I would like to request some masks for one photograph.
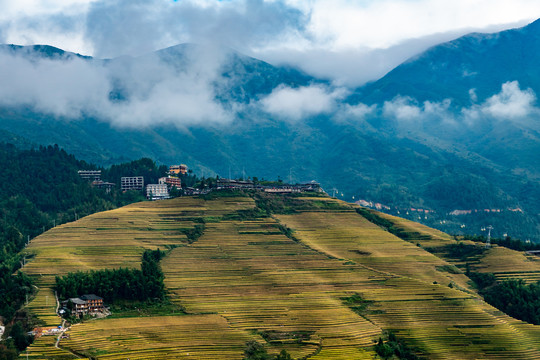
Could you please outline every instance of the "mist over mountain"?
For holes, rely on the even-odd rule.
[[[540,89],[540,71],[537,66],[540,54],[540,24],[536,22],[524,28],[493,34],[472,34],[432,48],[400,65],[381,79],[358,89],[338,87],[291,68],[277,67],[226,48],[206,45],[183,44],[141,56],[97,59],[67,52],[48,46],[23,47],[3,45],[0,51],[0,128],[39,144],[58,144],[79,157],[102,164],[148,156],[162,163],[186,163],[203,175],[239,176],[244,172],[251,176],[298,181],[318,180],[328,192],[335,188],[339,196],[350,201],[364,199],[384,204],[396,211],[448,231],[478,233],[481,226],[494,225],[496,234],[539,240],[540,186],[540,126],[536,95]],[[498,209],[503,211],[458,217],[446,215],[455,209],[470,210]],[[411,208],[435,211],[428,216],[413,214]]]

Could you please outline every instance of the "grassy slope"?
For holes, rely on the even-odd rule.
[[[225,198],[208,201],[184,198],[167,201],[136,204],[108,212],[94,215],[52,230],[33,240],[29,250],[37,255],[23,270],[39,279],[40,292],[29,306],[46,324],[57,325],[50,290],[54,274],[83,269],[109,268],[121,266],[138,267],[143,249],[179,245],[162,262],[166,285],[174,302],[183,306],[189,315],[100,320],[72,326],[69,340],[61,340],[60,347],[77,353],[102,359],[188,358],[197,359],[241,359],[245,340],[267,338],[270,352],[276,353],[285,347],[295,358],[328,359],[369,359],[375,356],[371,346],[383,330],[393,330],[431,358],[540,358],[540,348],[535,340],[540,337],[540,328],[524,324],[502,314],[483,302],[468,285],[466,276],[441,270],[449,264],[415,245],[397,238],[365,220],[350,207],[301,212],[254,220],[244,220],[221,216],[254,206],[250,198]],[[189,246],[179,229],[192,227],[196,217],[220,218],[220,222],[207,222],[204,235]],[[372,302],[360,317],[344,304],[341,298],[357,293]],[[42,337],[29,349],[32,358],[44,358],[48,352],[55,351],[48,338]],[[417,230],[437,235],[422,240],[443,243],[454,241],[446,235],[422,227]],[[279,222],[293,229],[298,242],[286,237],[278,228]]]

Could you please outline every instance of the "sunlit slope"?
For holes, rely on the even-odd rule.
[[[280,232],[274,218],[252,221],[225,221],[207,225],[205,234],[191,247],[175,249],[163,262],[167,286],[174,294],[173,299],[183,305],[189,313],[218,313],[226,318],[232,328],[258,333],[264,336],[276,337],[295,358],[319,354],[315,358],[326,358],[345,359],[372,358],[367,349],[381,332],[380,328],[356,314],[343,304],[340,298],[361,288],[368,289],[385,280],[386,276],[375,271],[352,265],[344,265],[343,261],[328,257],[288,238]]]
[[[171,300],[186,309],[187,314],[155,317],[107,319],[86,322],[72,327],[69,338],[60,342],[61,353],[102,359],[241,359],[245,342],[251,338],[265,343],[273,355],[285,348],[294,358],[325,359],[375,359],[373,345],[385,330],[392,330],[430,359],[540,359],[540,328],[507,317],[483,302],[467,285],[467,278],[449,264],[412,243],[397,238],[360,216],[352,206],[326,198],[298,198],[306,204],[285,214],[256,218],[255,201],[247,196],[209,200],[186,198],[137,204],[84,218],[77,222],[58,227],[33,240],[30,250],[37,255],[24,271],[39,278],[40,293],[29,307],[42,320],[57,326],[51,288],[55,275],[77,270],[140,266],[140,254],[147,248],[173,248],[161,263]],[[60,350],[52,347],[49,338],[41,337],[29,350],[30,358],[40,359]],[[368,301],[367,307],[358,314],[346,305],[344,298],[359,294]],[[190,245],[181,230],[204,223],[204,234]],[[441,242],[454,241],[441,233]],[[293,230],[292,235],[283,225]]]
[[[379,327],[392,330],[426,352],[429,358],[452,358],[456,359],[493,358],[507,359],[514,358],[540,358],[540,327],[524,324],[500,313],[482,301],[474,292],[457,290],[456,284],[463,285],[464,275],[447,273],[447,264],[413,244],[404,241],[384,231],[355,214],[334,211],[316,212],[305,211],[297,214],[276,216],[280,221],[296,231],[295,236],[303,243],[335,258],[346,260],[389,275],[388,280],[380,283],[377,288],[357,288],[358,292],[373,303],[365,317]],[[451,240],[447,236],[428,230],[424,235],[437,235],[429,241],[443,243]],[[423,227],[414,227],[418,231],[422,231]]]
[[[540,280],[540,257],[524,252],[517,251],[496,245],[492,245],[490,249],[486,249],[480,256],[465,261],[456,259],[446,258],[445,259],[465,269],[465,263],[469,263],[469,267],[471,271],[484,272],[493,273],[498,280],[502,280],[512,278],[522,279],[528,282],[536,282]],[[435,252],[439,255],[445,257],[444,251],[439,251],[442,247],[454,244],[459,244],[457,240],[450,236],[437,230],[429,228],[421,224],[397,217],[382,213],[376,212],[377,215],[392,222],[396,228],[403,230],[410,235],[409,241],[419,244],[424,248],[428,248]],[[470,241],[459,241],[467,245],[471,245],[483,248],[483,244]]]

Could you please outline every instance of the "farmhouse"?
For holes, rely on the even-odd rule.
[[[80,317],[84,315],[91,314],[102,313],[105,309],[103,301],[103,298],[93,294],[82,295],[80,298],[71,298],[63,302],[63,303],[67,308],[71,308],[71,312],[72,316]]]

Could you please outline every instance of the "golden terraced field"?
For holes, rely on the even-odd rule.
[[[522,279],[529,283],[540,281],[540,257],[523,252],[517,251],[494,245],[471,264],[471,270],[479,272],[486,272],[493,273],[498,280],[514,278]],[[419,233],[419,236],[410,240],[411,242],[418,243],[426,248],[437,247],[457,243],[457,241],[450,236],[439,231],[411,221],[385,214],[377,213],[382,217],[392,222],[402,229],[410,233]],[[463,241],[464,244],[473,245],[482,247],[484,245],[470,241]],[[464,267],[463,262],[454,262],[459,266]],[[451,262],[452,259],[445,259]]]
[[[263,218],[235,216],[238,211],[254,208],[255,202],[249,197],[209,199],[186,198],[137,204],[87,217],[76,222],[60,226],[33,240],[29,250],[36,256],[23,270],[36,278],[40,291],[28,308],[47,324],[57,325],[59,320],[54,313],[52,286],[55,274],[65,274],[71,271],[123,267],[138,267],[143,250],[176,246],[161,263],[171,300],[185,309],[187,314],[166,316],[100,319],[72,326],[69,339],[63,339],[58,350],[50,337],[41,337],[29,349],[29,358],[38,359],[84,357],[102,359],[241,359],[245,342],[253,338],[265,344],[273,355],[285,348],[295,359],[376,359],[373,346],[383,331],[392,330],[430,359],[540,359],[540,327],[524,324],[505,315],[488,305],[470,288],[464,275],[444,271],[449,264],[412,243],[401,240],[364,219],[349,205],[305,207],[303,211]],[[180,230],[194,226],[198,218],[206,218],[204,235],[189,245]],[[368,301],[367,309],[359,316],[342,299],[358,293]],[[434,243],[446,243],[454,240],[429,228],[414,227]],[[330,199],[305,198],[305,202],[336,202]],[[293,230],[293,238],[286,237],[281,224]]]

